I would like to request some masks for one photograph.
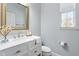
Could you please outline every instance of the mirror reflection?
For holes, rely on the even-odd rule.
[[[6,6],[6,25],[8,25],[12,27],[12,29],[27,29],[28,23],[28,7],[26,7],[18,3],[7,3]]]

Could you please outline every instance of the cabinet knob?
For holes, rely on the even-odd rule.
[[[16,52],[16,53],[20,53],[22,51],[19,50],[17,51]]]

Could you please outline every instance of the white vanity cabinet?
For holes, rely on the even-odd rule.
[[[12,42],[8,42],[4,44],[0,45],[0,56],[36,56],[41,55],[41,41],[40,37],[32,36],[30,37],[29,37],[25,39],[19,39]]]

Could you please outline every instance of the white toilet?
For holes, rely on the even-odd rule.
[[[50,52],[52,52],[50,48],[46,46],[42,46],[42,56],[52,56],[52,53]]]

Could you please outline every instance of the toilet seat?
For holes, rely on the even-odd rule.
[[[51,52],[51,49],[46,46],[42,46],[42,52]]]

